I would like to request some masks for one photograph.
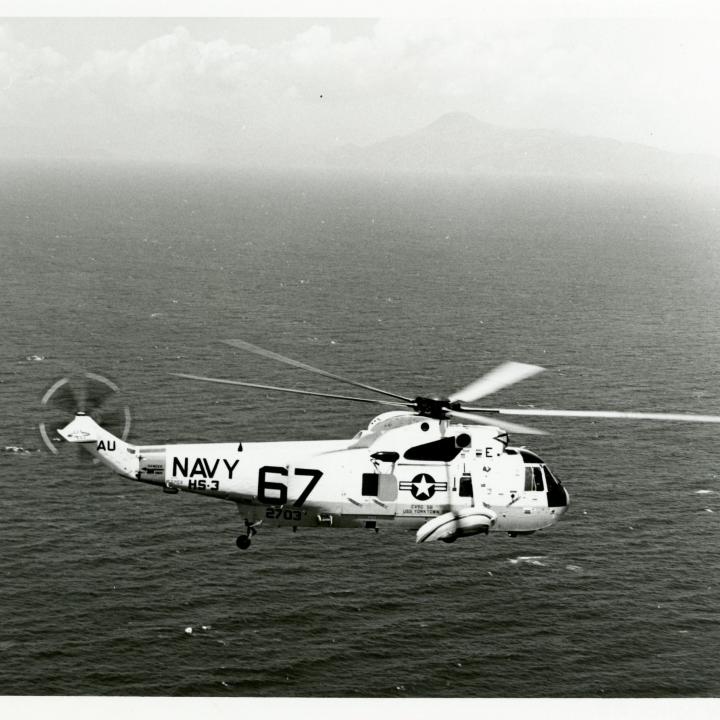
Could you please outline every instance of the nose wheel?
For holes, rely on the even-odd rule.
[[[256,528],[262,524],[262,521],[258,521],[253,523],[246,519],[244,521],[246,533],[245,534],[239,535],[236,540],[236,544],[239,549],[244,550],[248,549],[251,544],[251,537],[257,534]]]

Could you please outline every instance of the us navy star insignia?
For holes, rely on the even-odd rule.
[[[426,501],[433,497],[436,491],[440,492],[447,489],[447,482],[436,482],[433,477],[425,472],[417,475],[410,481],[401,481],[399,490],[409,490],[415,499],[421,501]]]
[[[430,475],[421,474],[414,479],[412,483],[412,495],[417,499],[428,499],[434,495],[435,489],[435,484],[433,479]]]

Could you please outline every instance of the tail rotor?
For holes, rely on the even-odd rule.
[[[121,398],[118,386],[106,377],[90,372],[81,372],[66,375],[53,382],[43,395],[40,402],[41,410],[41,419],[37,426],[44,444],[52,454],[58,454],[63,440],[57,432],[72,420],[72,416],[80,414],[88,415],[103,428],[125,441],[129,434],[131,423],[131,415],[129,407]]]

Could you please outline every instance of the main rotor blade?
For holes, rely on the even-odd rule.
[[[407,408],[408,404],[399,402],[395,402],[371,398],[364,398],[319,392],[301,390],[239,381],[206,377],[180,373],[169,373],[178,377],[212,383],[234,385],[290,393],[344,400],[386,405]]]
[[[619,419],[627,419],[708,423],[720,423],[720,416],[712,415],[683,414],[671,413],[652,413],[625,411],[577,411],[538,409],[466,408],[462,409],[472,412],[480,412],[494,414],[532,416],[555,417],[596,418]]]
[[[237,339],[224,339],[222,342],[236,348],[243,350],[299,368],[323,376],[357,387],[373,391],[389,397],[409,402],[413,399],[393,393],[328,372],[268,350],[259,347],[247,342]]]
[[[507,362],[492,370],[466,387],[450,396],[450,402],[459,401],[463,403],[471,402],[532,376],[545,369],[539,366],[515,362]]]
[[[493,426],[511,432],[522,434],[528,434],[543,435],[547,434],[545,431],[505,421],[479,415],[456,411],[451,411],[446,412],[449,417],[479,424]]]

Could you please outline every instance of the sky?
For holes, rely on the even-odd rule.
[[[196,4],[179,17],[23,17],[0,6],[0,157],[81,158],[275,164],[322,164],[333,149],[348,144],[365,144],[418,130],[448,112],[465,111],[484,121],[510,127],[550,129],[640,143],[673,151],[720,155],[720,41],[720,18],[711,14],[649,11],[644,5],[638,12],[583,12],[525,10],[514,14],[470,11],[423,13],[365,2],[356,17],[299,15],[283,17],[271,3],[275,17],[202,17]],[[381,17],[366,16],[377,10]]]

